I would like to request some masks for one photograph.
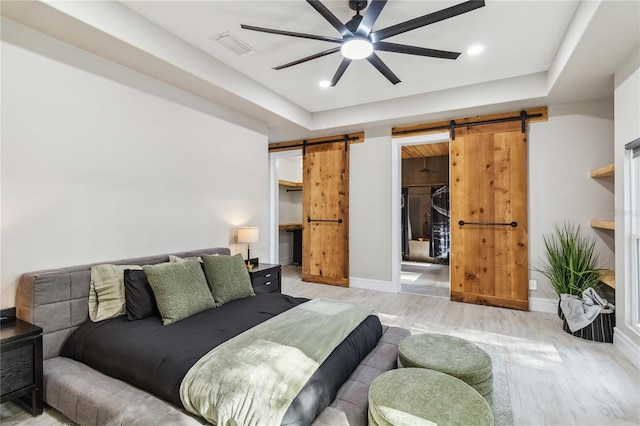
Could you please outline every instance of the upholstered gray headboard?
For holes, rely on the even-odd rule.
[[[16,305],[17,317],[43,328],[43,344],[44,360],[58,355],[66,339],[79,325],[88,320],[88,299],[90,284],[90,276],[91,266],[105,263],[146,265],[167,262],[169,254],[155,256],[100,262],[85,265],[38,271],[23,274],[19,282]],[[199,256],[205,254],[230,254],[230,250],[226,248],[211,248],[186,252],[170,253],[180,257]]]

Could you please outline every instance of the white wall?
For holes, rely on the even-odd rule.
[[[596,249],[603,267],[614,269],[614,232],[594,230],[590,226],[590,219],[612,219],[614,206],[613,179],[590,179],[591,170],[613,162],[613,104],[612,99],[571,104],[550,105],[548,109],[549,121],[530,124],[529,147],[529,263],[540,267],[545,258],[542,235],[553,234],[554,225],[569,221],[579,225],[584,234],[596,238]],[[548,280],[533,270],[529,275],[538,281],[538,291],[531,291],[531,296],[557,300],[557,296]]]
[[[636,365],[640,368],[640,336],[637,329],[631,326],[633,319],[631,304],[632,293],[631,286],[631,253],[629,245],[631,233],[630,201],[629,174],[629,165],[624,145],[640,137],[640,54],[637,49],[615,74],[615,175],[616,263],[616,329],[614,335],[614,344],[622,350]]]
[[[231,246],[233,251],[245,251],[246,247],[234,245],[234,227],[251,224],[266,230],[268,222],[268,161],[266,129],[258,123],[252,123],[251,130],[218,118],[221,112],[230,117],[233,113],[100,58],[7,20],[2,21],[2,47],[1,246],[1,308],[14,306],[17,281],[22,273],[34,270],[216,246]],[[255,255],[268,257],[267,239],[252,246]],[[249,121],[238,115],[238,122]]]
[[[365,143],[350,145],[349,230],[350,285],[357,287],[364,285],[375,288],[379,285],[388,285],[391,280],[391,191],[391,129],[388,127],[365,132]]]

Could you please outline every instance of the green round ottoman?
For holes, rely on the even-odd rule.
[[[441,372],[462,380],[472,387],[479,393],[491,404],[493,387],[492,360],[488,353],[475,344],[463,339],[452,336],[437,334],[417,334],[404,338],[400,343],[398,349],[398,366],[424,368]]]
[[[492,426],[494,421],[491,407],[480,394],[464,382],[449,375],[432,370],[417,368],[403,368],[388,371],[377,377],[372,383],[369,390],[369,405],[368,412],[369,426],[416,426],[439,425]]]

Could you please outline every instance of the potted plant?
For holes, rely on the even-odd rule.
[[[549,279],[558,295],[567,294],[583,298],[583,292],[590,287],[596,290],[600,282],[600,269],[597,265],[598,261],[598,255],[595,251],[596,241],[594,237],[591,238],[581,235],[579,226],[569,223],[565,223],[561,226],[555,225],[555,232],[551,235],[543,236],[547,261],[542,268],[533,268]],[[613,343],[613,332],[615,325],[615,314],[613,306],[601,299],[606,305],[607,309],[601,310],[596,319],[587,326],[572,331],[558,303],[558,315],[563,321],[563,331],[583,339],[609,343]]]
[[[546,256],[546,263],[540,268],[534,267],[533,269],[543,274],[551,283],[558,295],[565,294],[575,295],[581,297],[583,292],[590,287],[596,288],[600,281],[600,269],[597,265],[598,261],[598,255],[595,251],[596,241],[594,237],[591,238],[581,235],[580,226],[570,223],[564,223],[560,225],[555,225],[555,230],[553,234],[543,236]]]

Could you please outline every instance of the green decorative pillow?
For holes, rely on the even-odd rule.
[[[182,262],[142,266],[154,294],[164,325],[168,325],[215,306],[215,302],[207,284],[205,276],[199,262],[195,260],[186,260]]]
[[[206,274],[209,281],[217,307],[231,301],[255,295],[247,269],[241,254],[232,256],[224,255],[206,255],[202,256],[205,267]]]
[[[91,276],[89,298],[89,316],[92,321],[96,322],[126,314],[125,300],[124,279],[124,269],[143,269],[138,265],[124,265],[103,264],[91,266]]]

